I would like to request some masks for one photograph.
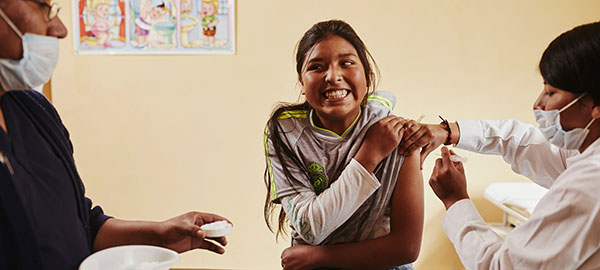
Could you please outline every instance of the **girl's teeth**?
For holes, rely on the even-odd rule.
[[[345,97],[348,93],[348,91],[346,90],[335,90],[333,91],[327,91],[325,94],[328,99],[337,99]]]

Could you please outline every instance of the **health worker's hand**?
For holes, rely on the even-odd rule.
[[[354,158],[357,161],[366,169],[371,172],[373,172],[378,163],[382,161],[385,157],[389,156],[394,149],[397,148],[404,135],[404,131],[403,126],[408,120],[401,117],[390,115],[380,120],[370,127],[364,140],[360,148]]]
[[[227,246],[227,241],[225,237],[211,238],[204,238],[204,232],[199,228],[204,224],[211,223],[217,221],[225,220],[231,224],[229,220],[215,214],[195,212],[190,212],[159,223],[157,228],[158,240],[160,245],[178,252],[179,253],[194,249],[205,249],[220,254],[225,252],[224,248],[216,244],[216,242],[223,246]]]
[[[426,157],[434,150],[445,142],[448,136],[447,130],[439,124],[419,124],[414,121],[411,121],[406,124],[403,138],[399,145],[400,152],[407,156],[416,150],[421,149],[420,156],[420,168],[423,169],[423,164]]]
[[[317,250],[319,246],[303,245],[298,245],[291,247],[287,248],[282,252],[281,257],[281,265],[284,270],[308,270],[313,269],[317,267],[316,262],[317,260],[315,256],[319,254]]]
[[[442,147],[442,158],[438,158],[429,181],[429,184],[438,198],[442,201],[446,209],[447,209],[457,201],[469,198],[467,191],[465,174],[462,162],[452,162],[450,159],[450,155],[455,153],[446,147]]]

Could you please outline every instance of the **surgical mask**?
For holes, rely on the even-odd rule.
[[[22,40],[23,52],[23,56],[20,60],[4,59],[0,59],[0,85],[5,91],[16,90],[28,90],[45,83],[49,80],[52,75],[58,59],[58,48],[59,43],[57,38],[48,36],[27,33],[22,34],[0,8],[0,15]]]
[[[568,149],[579,149],[583,143],[584,140],[589,132],[589,128],[595,119],[593,119],[587,124],[585,128],[577,128],[567,131],[563,129],[560,123],[560,113],[568,108],[581,99],[585,94],[580,96],[559,110],[550,110],[546,111],[537,109],[533,111],[540,130],[546,139],[551,143],[561,148]]]

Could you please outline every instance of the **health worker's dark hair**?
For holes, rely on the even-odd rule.
[[[269,229],[273,232],[272,216],[276,208],[276,204],[281,202],[273,200],[272,181],[270,171],[269,154],[274,155],[280,163],[287,181],[291,181],[295,177],[288,171],[288,164],[293,163],[293,166],[300,168],[304,167],[299,159],[293,152],[282,140],[282,135],[290,130],[284,131],[279,124],[279,117],[287,112],[299,110],[308,112],[312,109],[311,105],[306,101],[299,103],[281,103],[276,106],[269,119],[265,131],[265,142],[266,168],[264,174],[264,180],[267,190],[266,198],[264,206],[264,218]],[[376,84],[376,80],[379,75],[376,63],[363,42],[351,26],[346,22],[339,20],[329,20],[320,22],[313,25],[303,36],[296,46],[296,68],[299,80],[300,79],[304,68],[306,59],[314,47],[320,42],[333,35],[341,37],[350,43],[356,50],[359,58],[363,66],[368,90],[367,96],[374,91]],[[280,209],[278,219],[277,236],[281,233],[286,233],[286,215],[283,209]],[[273,153],[268,153],[267,139],[271,140],[274,149]],[[309,174],[305,171],[307,179]]]
[[[595,105],[600,105],[600,22],[596,22],[578,26],[568,31],[563,33],[552,41],[542,55],[539,66],[540,73],[546,82],[556,88],[577,94],[581,94],[586,93],[593,98]]]

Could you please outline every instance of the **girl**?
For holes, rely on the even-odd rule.
[[[308,30],[298,44],[296,69],[306,98],[304,103],[279,106],[270,117],[265,133],[266,163],[265,182],[268,190],[264,213],[267,224],[271,229],[270,218],[275,204],[282,204],[279,220],[278,234],[284,230],[286,215],[292,227],[292,246],[282,253],[282,266],[286,269],[307,269],[323,267],[346,268],[365,267],[382,269],[413,262],[419,253],[423,222],[423,190],[418,154],[403,157],[397,150],[406,120],[390,114],[395,99],[388,93],[373,93],[375,75],[371,66],[374,62],[361,39],[347,23],[337,20],[319,22]],[[410,264],[394,269],[413,269]]]

